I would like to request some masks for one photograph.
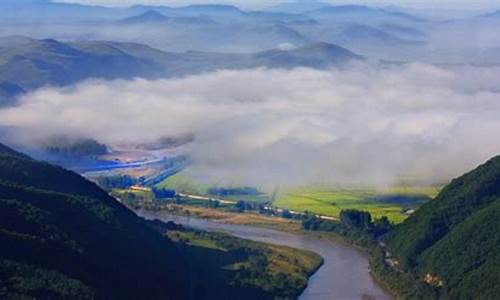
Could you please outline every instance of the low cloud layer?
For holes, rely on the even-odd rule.
[[[418,179],[433,182],[449,179],[500,152],[500,91],[497,80],[500,76],[500,68],[459,67],[446,69],[422,64],[412,64],[404,66],[383,67],[371,65],[358,65],[346,70],[319,71],[308,69],[285,71],[260,69],[243,71],[224,71],[178,79],[148,81],[139,79],[131,81],[88,81],[71,88],[44,88],[23,97],[18,107],[0,110],[0,125],[16,131],[19,139],[25,143],[56,134],[90,137],[111,145],[152,141],[161,137],[192,133],[196,136],[195,142],[185,151],[194,158],[191,173],[202,177],[244,184],[325,183],[392,184],[402,180]]]

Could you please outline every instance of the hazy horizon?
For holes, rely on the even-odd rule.
[[[357,5],[380,6],[389,6],[410,8],[417,9],[438,9],[461,10],[471,10],[475,11],[484,10],[500,9],[500,4],[490,0],[478,0],[474,1],[458,0],[448,0],[436,2],[432,0],[405,0],[401,1],[387,0],[366,0],[353,2],[348,0],[340,0],[308,1],[300,0],[296,1],[290,0],[254,0],[250,1],[240,0],[221,0],[217,1],[213,0],[51,0],[52,2],[71,3],[89,4],[93,5],[114,6],[129,6],[141,4],[148,5],[182,6],[194,4],[222,4],[233,5],[247,9],[259,9],[268,8],[279,4],[288,3],[297,3],[318,2],[327,3],[333,5]]]

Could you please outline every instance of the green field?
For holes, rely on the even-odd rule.
[[[193,180],[189,177],[180,173],[169,177],[155,186],[158,188],[172,189],[179,193],[190,193],[200,195],[206,195],[208,192],[208,190],[211,186],[207,184],[202,184]]]
[[[345,188],[322,186],[311,186],[282,188],[259,195],[232,195],[227,197],[228,200],[241,200],[256,203],[265,203],[272,200],[272,205],[279,208],[302,212],[309,212],[321,215],[336,217],[340,216],[340,211],[346,209],[356,209],[370,212],[375,219],[386,215],[392,222],[399,223],[409,216],[405,212],[418,207],[436,196],[441,188],[434,186],[402,186],[380,189],[367,187],[359,188]],[[201,184],[181,173],[171,177],[156,186],[158,187],[174,189],[178,192],[191,193],[201,195],[207,195],[209,189],[216,185]]]
[[[306,211],[317,214],[328,216],[338,217],[341,210],[348,209],[354,209],[368,211],[376,218],[383,216],[387,216],[393,222],[398,223],[404,220],[407,216],[404,211],[415,208],[419,206],[435,196],[439,190],[437,187],[396,187],[388,189],[375,189],[371,188],[353,189],[346,189],[322,187],[305,187],[301,188],[290,188],[279,190],[272,204],[277,207],[302,212]]]
[[[209,196],[209,189],[216,186],[216,184],[205,184],[197,182],[189,177],[182,174],[177,174],[170,177],[155,186],[158,188],[172,189],[179,193],[185,193],[205,196]],[[265,203],[270,201],[269,195],[265,193],[256,195],[240,194],[231,195],[224,197],[225,200],[240,201],[255,203]]]

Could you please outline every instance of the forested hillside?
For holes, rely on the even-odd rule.
[[[98,187],[77,174],[49,164],[35,161],[0,144],[0,299],[199,299],[204,297],[222,299],[272,299],[278,295],[288,295],[292,298],[304,288],[309,274],[319,266],[320,257],[314,265],[304,267],[301,284],[294,286],[291,282],[297,278],[268,272],[271,261],[264,258],[274,256],[276,251],[264,245],[256,245],[231,237],[223,238],[232,248],[223,251],[189,244],[188,240],[172,241],[151,223],[137,216]],[[271,279],[265,285],[253,280],[254,276]],[[227,269],[226,263],[247,266],[242,269]],[[261,262],[258,266],[253,260]],[[261,273],[255,273],[258,267]]]
[[[181,281],[187,277],[182,271],[185,264],[169,241],[145,225],[143,221],[96,186],[76,174],[48,164],[37,162],[2,145],[0,152],[0,298],[18,298],[22,296],[42,298],[71,298],[75,299],[116,297],[127,298],[144,296],[153,297],[173,298],[186,290],[186,285]]]
[[[500,293],[500,157],[496,157],[476,169],[454,180],[442,190],[435,200],[431,201],[420,208],[417,212],[398,227],[387,239],[388,246],[393,255],[397,258],[400,267],[417,275],[419,279],[434,287],[437,291],[437,296],[452,299],[495,299]]]

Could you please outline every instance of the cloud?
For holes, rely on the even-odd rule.
[[[415,63],[402,66],[357,65],[345,70],[320,71],[311,69],[277,70],[260,69],[239,71],[223,71],[177,79],[117,81],[88,81],[69,88],[44,88],[23,97],[19,106],[0,110],[0,125],[7,126],[26,142],[58,134],[95,138],[110,145],[151,141],[161,137],[193,133],[196,139],[186,151],[194,160],[190,173],[203,178],[249,184],[271,185],[288,183],[391,184],[404,179],[419,179],[431,182],[449,179],[500,152],[500,141],[496,138],[500,129],[500,90],[497,85],[500,68],[461,67],[445,68]]]

